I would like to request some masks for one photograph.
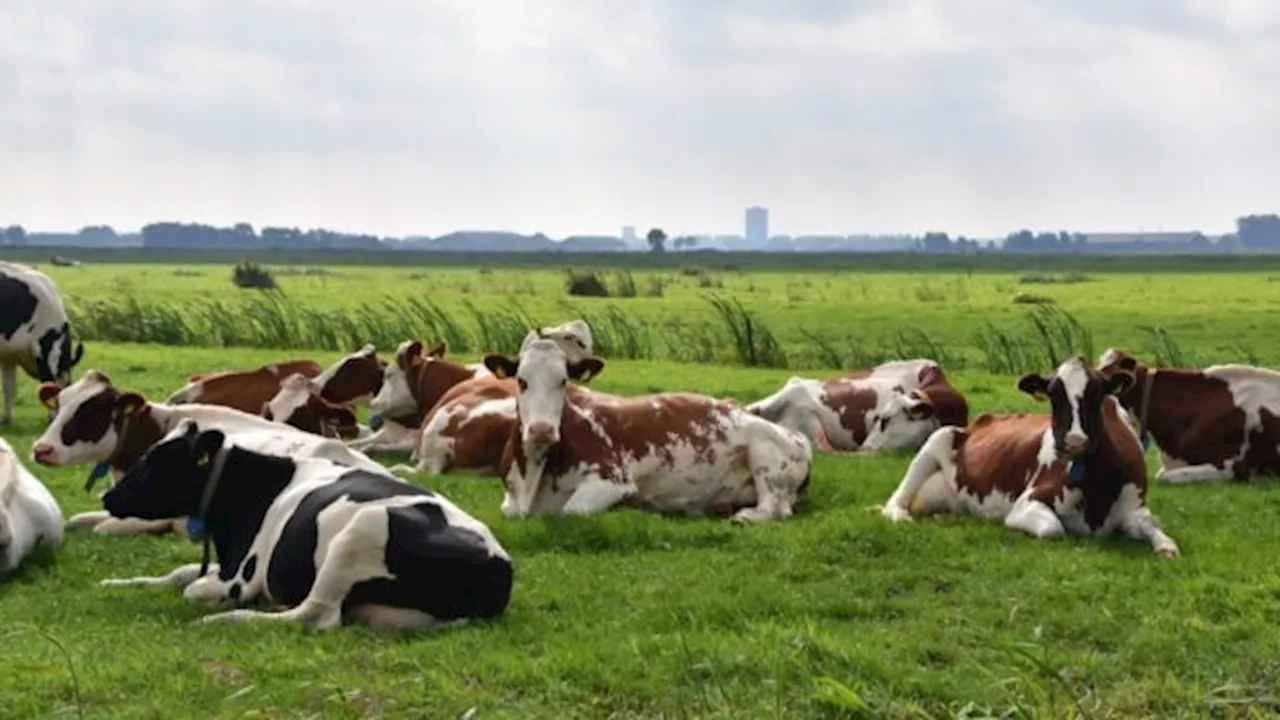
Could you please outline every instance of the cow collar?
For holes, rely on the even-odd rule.
[[[94,466],[86,480],[84,487],[84,492],[89,492],[98,480],[106,476],[110,470],[113,462],[120,456],[126,443],[126,436],[132,416],[127,415],[122,419],[118,434],[117,444],[108,457],[103,461]]]
[[[202,562],[199,576],[203,577],[207,572],[211,557],[211,536],[206,532],[205,519],[207,512],[224,470],[228,451],[225,447],[217,452],[196,515],[186,517],[186,528],[189,536],[194,540],[200,540],[202,544]]]

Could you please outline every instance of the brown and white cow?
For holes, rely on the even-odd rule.
[[[516,404],[517,384],[515,379],[487,376],[467,380],[449,389],[429,412],[410,460],[415,465],[396,465],[391,468],[392,472],[439,474],[465,472],[484,475],[497,474],[506,442],[516,423]]]
[[[275,396],[263,406],[261,414],[265,419],[278,421],[301,430],[333,438],[352,438],[357,436],[357,419],[352,407],[331,402],[323,397],[323,391],[316,378],[309,378],[298,372],[285,378]]]
[[[338,463],[386,474],[383,466],[337,440],[327,438],[225,406],[198,404],[172,405],[148,401],[142,394],[118,390],[104,372],[88,369],[78,381],[62,389],[49,382],[39,388],[40,402],[56,413],[47,428],[32,446],[31,457],[37,464],[50,467],[97,463],[87,486],[109,472],[116,478],[138,463],[149,447],[184,420],[190,419],[225,432],[237,445],[268,454],[323,457]],[[67,528],[92,527],[98,533],[183,532],[183,525],[176,520],[148,521],[114,519],[99,511],[79,514],[67,520]]]
[[[1133,374],[1120,370],[1106,377],[1077,356],[1062,363],[1050,378],[1028,373],[1017,385],[1024,392],[1049,401],[1051,414],[980,414],[968,428],[944,427],[934,432],[915,455],[903,479],[881,511],[886,518],[895,522],[911,520],[912,514],[948,513],[977,515],[1040,538],[1060,537],[1067,534],[1104,535],[1119,532],[1133,538],[1148,540],[1157,554],[1171,558],[1179,553],[1176,543],[1161,530],[1159,521],[1146,506],[1147,479],[1143,451],[1136,434],[1121,413],[1116,394],[1125,392],[1134,382]]]
[[[236,371],[216,371],[193,375],[185,386],[171,394],[164,402],[172,405],[193,403],[231,407],[247,413],[259,414],[265,404],[277,394],[282,380],[295,373],[310,377],[318,376],[324,370],[316,361],[308,359],[297,359],[278,363],[268,364],[252,370]]]
[[[1280,475],[1280,371],[1242,364],[1213,365],[1203,369],[1153,368],[1139,363],[1133,356],[1111,347],[1101,355],[1097,369],[1106,377],[1129,372],[1137,381],[1117,397],[1139,425],[1141,436],[1155,441],[1162,464],[1155,476],[1156,481],[1178,484]]]
[[[805,435],[822,452],[855,451],[869,452],[918,449],[932,432],[943,426],[964,426],[968,420],[968,407],[963,395],[952,386],[938,363],[927,358],[889,362],[844,376],[823,380],[792,376],[779,391],[747,406],[748,411]]]
[[[624,504],[658,512],[690,515],[729,514],[736,524],[786,519],[805,497],[812,464],[811,446],[803,436],[749,413],[732,403],[690,393],[667,393],[627,398],[596,392],[567,381],[588,379],[604,370],[604,361],[591,356],[570,364],[563,349],[551,340],[538,339],[530,343],[516,360],[498,353],[485,356],[486,365],[497,375],[517,379],[517,421],[507,441],[500,471],[506,489],[501,509],[507,517],[526,517],[550,514],[593,514]]]
[[[541,327],[530,330],[522,342],[517,354],[524,351],[535,339],[547,339],[555,341],[564,351],[570,362],[579,362],[585,358],[593,355],[594,351],[593,335],[589,325],[584,319],[575,319],[556,326]]]
[[[416,446],[422,419],[448,389],[467,379],[490,376],[490,372],[481,364],[463,365],[446,360],[447,342],[442,342],[427,351],[420,340],[406,340],[399,345],[393,361],[385,366],[382,385],[370,403],[370,414],[383,422],[372,436],[355,441],[352,446],[366,451],[411,452]],[[395,425],[389,428],[384,422],[389,419],[395,419]]]

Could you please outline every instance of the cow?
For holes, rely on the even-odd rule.
[[[259,598],[288,610],[272,612],[240,608],[203,616],[201,622],[286,621],[325,631],[355,621],[380,629],[414,629],[452,626],[503,615],[510,601],[514,575],[511,559],[489,528],[442,496],[424,488],[401,482],[384,472],[349,467],[320,458],[273,457],[243,447],[220,431],[186,420],[169,432],[102,499],[112,517],[165,518],[180,515],[198,518],[206,551],[205,563],[183,565],[164,576],[102,580],[104,586],[181,585],[185,598],[215,606],[240,605]],[[209,563],[209,545],[216,549],[216,563]]]
[[[73,343],[72,331],[59,288],[46,274],[24,265],[0,261],[0,380],[3,386],[4,406],[0,419],[0,426],[10,425],[13,420],[13,408],[17,393],[17,368],[21,367],[28,376],[40,382],[52,382],[63,388],[71,382],[71,370],[83,359],[83,342]]]
[[[506,442],[516,422],[516,402],[517,384],[514,379],[485,376],[464,381],[447,390],[429,413],[410,459],[415,465],[394,465],[391,472],[441,474],[452,472],[467,472],[485,475],[497,473]]]
[[[230,407],[247,413],[260,414],[264,405],[276,395],[283,379],[295,373],[310,377],[320,375],[323,369],[316,361],[308,359],[296,359],[265,365],[252,370],[236,371],[214,371],[191,376],[188,383],[170,395],[164,402],[169,405],[190,404],[216,405]]]
[[[577,384],[601,373],[605,361],[591,355],[573,364],[556,342],[537,338],[515,360],[497,352],[484,357],[486,366],[499,378],[515,378],[517,386],[517,419],[505,444],[500,473],[505,489],[501,510],[507,517],[523,518],[548,514],[594,514],[624,504],[664,513],[691,515],[729,515],[731,523],[744,524],[786,519],[805,498],[813,459],[811,446],[805,437],[745,411],[734,403],[692,393],[666,393],[627,398],[596,392]]]
[[[316,378],[310,378],[300,373],[295,373],[282,380],[277,394],[262,406],[261,414],[265,419],[277,421],[304,431],[334,438],[351,438],[356,436],[357,420],[355,413],[350,407],[328,401],[322,395],[322,389]]]
[[[579,362],[584,358],[592,355],[594,346],[592,331],[588,323],[582,319],[575,319],[556,326],[535,328],[530,330],[522,342],[518,352],[523,352],[535,339],[548,339],[556,342],[566,354],[570,362]]]
[[[51,422],[31,448],[32,460],[47,468],[96,462],[86,488],[108,472],[117,478],[137,463],[146,450],[183,419],[194,419],[232,434],[244,446],[258,451],[295,456],[325,457],[343,465],[381,470],[383,466],[338,440],[326,438],[225,406],[194,404],[172,405],[148,401],[141,393],[120,391],[105,373],[91,368],[75,383],[62,389],[51,383],[40,386],[39,401],[55,413]],[[171,521],[122,521],[110,518],[102,510],[74,515],[65,525],[71,530],[90,526],[96,533],[123,534],[176,532],[183,535],[185,526],[180,519]]]
[[[0,575],[12,572],[39,546],[55,551],[62,546],[64,536],[62,511],[58,503],[45,485],[39,481],[21,461],[8,441],[0,436]]]
[[[968,408],[962,394],[951,386],[938,362],[924,359],[889,362],[844,376],[823,380],[792,376],[778,392],[746,406],[749,412],[803,434],[821,451],[831,453],[843,451],[885,451],[918,449],[931,432],[942,426],[964,426],[968,420]]]
[[[1140,437],[1154,441],[1162,463],[1154,478],[1160,483],[1181,484],[1280,475],[1280,371],[1243,364],[1212,365],[1201,370],[1147,367],[1123,351],[1111,347],[1100,356],[1097,368],[1103,375],[1132,374],[1137,381],[1116,397],[1140,425]]]
[[[966,428],[948,426],[936,430],[913,457],[903,478],[880,512],[891,522],[911,521],[913,514],[955,513],[976,515],[1039,538],[1120,533],[1150,542],[1155,552],[1162,557],[1177,557],[1179,550],[1146,505],[1147,482],[1144,455],[1138,436],[1123,416],[1116,396],[1127,391],[1135,381],[1132,373],[1119,371],[1107,377],[1090,366],[1079,355],[1063,361],[1050,377],[1027,373],[1017,382],[1020,390],[1050,404],[1050,414],[1011,413],[1007,414],[982,413]]]

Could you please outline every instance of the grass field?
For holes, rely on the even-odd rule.
[[[817,458],[810,510],[785,522],[741,529],[716,520],[671,520],[623,510],[587,519],[507,520],[500,515],[498,481],[465,477],[418,477],[491,525],[516,563],[516,589],[507,616],[494,623],[436,634],[379,636],[355,627],[318,635],[286,627],[191,626],[205,611],[168,590],[97,587],[99,578],[159,573],[199,558],[199,546],[174,539],[70,535],[61,552],[41,554],[0,587],[0,717],[341,717],[480,718],[727,718],[1016,716],[1021,717],[1263,717],[1280,708],[1280,577],[1272,567],[1280,548],[1280,493],[1271,482],[1153,489],[1149,501],[1184,557],[1161,561],[1143,542],[1076,539],[1043,543],[977,520],[924,520],[894,528],[869,508],[885,500],[907,467],[908,455]],[[891,348],[895,332],[914,325],[957,370],[952,373],[975,411],[1038,408],[1013,388],[1017,369],[993,362],[984,326],[1020,333],[1010,362],[1047,371],[1050,351],[1098,352],[1110,345],[1202,363],[1244,359],[1280,364],[1269,321],[1280,294],[1267,272],[1122,274],[1085,271],[1084,282],[1025,282],[1026,271],[835,274],[709,271],[717,287],[700,287],[707,273],[633,271],[638,287],[656,275],[673,279],[660,298],[571,299],[591,317],[616,307],[635,325],[649,328],[653,359],[613,359],[593,386],[624,394],[682,388],[750,400],[773,391],[794,369],[748,366],[703,293],[734,298],[773,334],[790,367],[847,365]],[[87,342],[84,365],[107,371],[118,384],[162,397],[197,370],[258,364],[304,353],[328,363],[344,350],[296,327],[297,348],[223,347],[211,330],[161,344],[114,343],[136,317],[102,309],[175,300],[193,307],[222,301],[233,321],[249,326],[227,266],[100,266],[49,270],[98,340]],[[467,361],[487,350],[485,328],[465,311],[463,293],[481,310],[523,310],[543,323],[569,318],[560,271],[345,267],[325,275],[279,274],[288,302],[337,316],[358,317],[359,304],[424,295],[458,319],[453,345]],[[1037,337],[1016,292],[1046,296],[1080,324],[1070,339]],[[58,471],[36,468],[69,515],[98,506],[81,488],[87,466]],[[21,379],[17,426],[4,432],[24,458],[44,423],[31,380]],[[672,320],[708,338],[713,353],[697,362],[672,362]],[[847,357],[825,356],[814,337],[846,342]],[[399,326],[378,340],[384,356],[405,328]],[[269,345],[266,330],[237,344]]]

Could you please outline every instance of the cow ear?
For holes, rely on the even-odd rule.
[[[1107,393],[1118,395],[1125,391],[1135,383],[1136,379],[1132,372],[1128,371],[1118,371],[1105,380]]]
[[[397,361],[401,368],[406,370],[411,367],[415,366],[422,362],[423,344],[418,340],[414,340],[397,355]]]
[[[500,353],[491,353],[484,357],[484,365],[499,379],[515,377],[518,371],[519,360],[513,361],[505,355]]]
[[[56,402],[60,389],[56,384],[47,382],[41,384],[38,389],[37,395],[41,405],[50,410],[56,409]]]
[[[83,342],[79,342],[76,346],[71,359],[69,367],[74,367],[80,362],[83,356],[84,349]]]
[[[432,348],[426,353],[428,357],[443,358],[445,357],[448,348],[447,341],[442,341]]]
[[[202,469],[207,469],[211,464],[218,451],[222,448],[225,440],[225,435],[223,431],[215,429],[210,429],[200,433],[194,443],[194,455],[197,466]]]
[[[1117,367],[1120,370],[1132,373],[1136,372],[1137,366],[1138,364],[1136,359],[1132,357],[1124,357],[1118,362]]]
[[[595,357],[588,357],[576,363],[570,363],[567,367],[569,377],[580,383],[587,383],[593,378],[597,376],[603,371],[605,364],[602,359]]]
[[[146,403],[145,399],[138,393],[129,392],[120,395],[116,402],[116,406],[118,411],[121,416],[127,418],[137,413]]]
[[[932,417],[935,413],[933,402],[926,392],[922,391],[915,391],[909,396],[916,400],[916,402],[907,407],[906,414],[911,420],[924,420]]]
[[[1018,381],[1018,389],[1027,394],[1031,395],[1041,402],[1048,400],[1048,393],[1049,381],[1042,376],[1035,374],[1026,374]]]

